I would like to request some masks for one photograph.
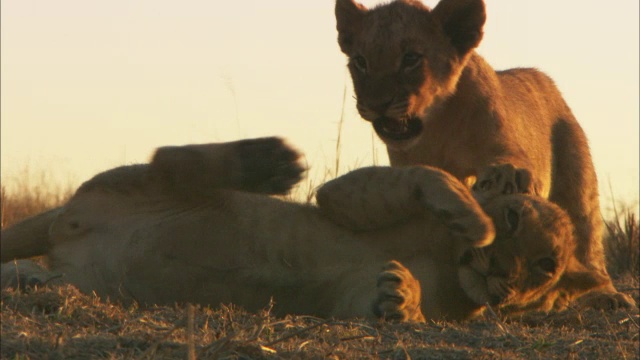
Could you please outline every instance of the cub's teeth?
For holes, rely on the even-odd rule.
[[[402,134],[406,133],[406,129],[397,129],[399,130],[391,131],[387,131],[395,134]]]
[[[402,134],[407,132],[408,131],[408,127],[404,124],[397,125],[396,123],[396,126],[391,127],[387,126],[384,127],[384,130],[389,133],[398,134]]]

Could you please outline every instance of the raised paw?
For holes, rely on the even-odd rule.
[[[373,304],[373,312],[379,318],[389,321],[415,321],[424,322],[425,320],[420,308],[421,298],[421,290],[419,282],[413,276],[410,271],[397,261],[390,261],[383,267],[383,271],[377,276],[377,297]]]
[[[153,177],[166,186],[172,193],[197,198],[214,190],[221,188],[268,194],[284,194],[301,179],[305,169],[299,162],[300,154],[279,138],[269,137],[224,143],[162,147],[157,150],[150,164],[151,173]]]
[[[297,183],[301,180],[305,169],[299,162],[300,154],[284,142],[281,138],[269,137],[238,142],[238,157],[240,166],[239,173],[239,188],[245,191],[270,194],[285,194]]]
[[[478,213],[470,213],[468,214],[460,214],[447,220],[447,226],[451,234],[457,239],[463,240],[464,246],[479,247],[487,246],[493,242],[495,237],[495,228],[490,218],[483,213],[481,217]]]
[[[525,169],[517,169],[510,163],[488,166],[481,172],[472,188],[473,195],[481,204],[488,200],[500,195],[513,194],[519,193],[526,194],[531,194],[535,193],[531,173]]]

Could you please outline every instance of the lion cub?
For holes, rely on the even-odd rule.
[[[475,301],[496,305],[505,314],[512,315],[531,310],[547,311],[564,309],[570,301],[583,295],[587,292],[604,288],[610,283],[608,278],[590,270],[579,262],[575,254],[576,242],[573,225],[565,211],[551,202],[532,194],[531,174],[523,169],[517,169],[509,163],[485,168],[472,189],[475,196],[487,214],[491,216],[496,227],[496,237],[491,245],[482,249],[472,248],[462,255],[458,272],[461,285],[469,297]]]
[[[284,193],[300,179],[303,169],[298,162],[299,154],[276,137],[217,144],[159,148],[150,164],[127,166],[109,170],[84,183],[64,207],[47,212],[2,231],[2,261],[44,254],[49,258],[49,272],[25,262],[9,262],[2,265],[3,286],[53,281],[71,283],[87,294],[94,292],[102,298],[145,304],[172,304],[176,302],[190,302],[211,305],[234,303],[254,311],[263,308],[274,298],[274,314],[310,314],[326,317],[363,317],[421,321],[427,318],[466,319],[483,308],[471,300],[457,284],[457,259],[467,248],[488,245],[494,238],[493,225],[465,186],[443,171],[423,167],[399,169],[385,168],[360,169],[323,186],[317,195],[324,208],[287,202],[267,195]],[[418,277],[409,276],[399,284],[393,271],[410,267]],[[338,224],[331,219],[341,219],[341,210],[353,215]],[[339,210],[334,208],[338,196],[341,202]]]
[[[586,136],[551,79],[537,70],[520,68],[497,72],[474,51],[482,39],[485,20],[485,6],[482,0],[442,0],[431,10],[416,0],[397,0],[369,10],[353,0],[336,0],[335,11],[340,49],[349,57],[348,67],[352,77],[359,114],[372,124],[377,134],[386,143],[391,166],[410,166],[423,164],[443,169],[463,181],[471,183],[486,166],[505,163],[529,170],[533,176],[532,188],[535,193],[554,202],[567,211],[576,229],[575,253],[579,261],[597,276],[610,279],[606,270],[602,241],[602,228],[597,181]],[[608,285],[598,288],[592,302],[595,307],[635,306],[633,299],[616,291],[609,279]]]
[[[565,264],[574,252],[548,253],[526,249],[545,248],[547,242],[535,243],[539,236],[548,236],[550,244],[562,248],[569,246],[565,212],[541,199],[518,195],[499,200],[509,186],[486,184],[493,178],[482,179],[475,195],[483,202],[492,198],[486,215],[468,188],[454,177],[438,169],[425,167],[393,168],[363,168],[324,184],[317,192],[318,207],[287,202],[266,195],[284,193],[300,179],[303,170],[297,161],[299,154],[275,137],[226,143],[159,148],[150,164],[120,167],[98,175],[83,184],[65,206],[43,213],[1,232],[2,261],[38,255],[48,255],[50,272],[23,261],[2,264],[2,286],[33,285],[49,281],[71,283],[87,294],[94,292],[102,298],[145,304],[167,304],[189,302],[211,305],[234,303],[255,311],[265,306],[273,297],[275,314],[310,314],[321,316],[381,318],[404,321],[423,321],[427,319],[467,319],[481,312],[486,301],[525,308],[562,281],[570,288],[575,269]],[[520,249],[501,241],[494,251],[547,272],[549,277],[525,287],[509,282],[497,287],[494,273],[485,269],[480,256],[470,250],[487,245],[506,236],[532,246]],[[498,173],[509,173],[498,166]],[[533,210],[524,211],[528,203]],[[501,230],[496,236],[494,226]]]
[[[258,310],[275,299],[274,313],[346,317],[358,316],[403,321],[423,321],[427,319],[467,319],[481,312],[486,302],[515,310],[534,308],[544,294],[553,293],[559,284],[579,295],[584,278],[590,278],[588,274],[579,276],[572,245],[571,225],[564,211],[543,199],[514,193],[529,192],[530,176],[510,165],[489,167],[472,192],[454,177],[438,169],[426,167],[388,168],[362,168],[327,183],[317,191],[318,207],[287,202],[266,195],[286,193],[301,177],[303,169],[298,162],[298,153],[275,137],[226,143],[159,148],[150,164],[120,167],[98,175],[83,184],[65,206],[40,214],[1,232],[2,261],[44,254],[49,258],[50,272],[24,260],[2,264],[2,286],[32,286],[53,280],[71,283],[86,293],[96,292],[102,298],[151,304],[190,302],[211,305],[233,302],[250,310]],[[532,282],[512,282],[514,278],[539,279]],[[528,265],[495,269],[515,263]]]

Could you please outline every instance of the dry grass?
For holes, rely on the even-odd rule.
[[[47,172],[41,171],[34,173],[28,166],[23,168],[18,177],[10,180],[10,187],[3,183],[0,187],[0,227],[4,228],[13,224],[25,218],[55,207],[67,201],[71,196],[75,190],[70,186],[61,186],[50,181]]]
[[[344,358],[441,359],[636,359],[640,357],[640,318],[638,309],[603,312],[572,309],[561,313],[545,314],[531,314],[513,319],[490,316],[484,319],[463,323],[442,321],[425,324],[391,324],[360,320],[342,321],[302,316],[275,318],[269,313],[269,303],[260,314],[250,314],[231,305],[209,308],[185,306],[140,308],[101,302],[95,297],[81,294],[71,286],[38,289],[25,293],[2,290],[1,359],[84,359],[93,358],[116,359],[209,359],[267,359],[294,358],[340,359]],[[616,286],[640,302],[638,226],[637,218],[631,212],[623,211],[620,217],[607,222],[606,249],[611,271],[616,277]],[[58,205],[70,196],[71,191],[47,188],[46,182],[26,181],[15,191],[2,190],[2,225],[7,226],[27,216]],[[313,184],[308,184],[306,193],[312,194]]]
[[[250,314],[231,305],[215,308],[195,308],[191,317],[189,307],[154,307],[146,309],[131,308],[100,302],[97,298],[81,294],[71,285],[49,289],[39,289],[29,293],[2,291],[2,358],[21,359],[59,358],[152,359],[185,359],[191,351],[193,358],[259,359],[300,358],[350,358],[373,359],[377,358],[482,359],[506,358],[511,359],[633,359],[638,357],[639,314],[622,310],[604,313],[591,310],[577,311],[573,310],[551,315],[534,314],[503,322],[487,319],[465,322],[433,322],[426,324],[394,324],[361,320],[341,321],[302,316],[271,317],[268,308],[259,314]]]
[[[606,225],[605,248],[609,273],[613,276],[619,276],[625,274],[632,274],[637,277],[640,276],[640,240],[640,230],[637,215],[627,208],[620,214],[616,211],[614,218],[605,222]]]

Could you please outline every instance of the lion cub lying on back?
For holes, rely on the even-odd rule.
[[[561,282],[568,289],[573,275],[579,270],[568,261],[574,252],[554,251],[565,246],[564,237],[571,237],[565,213],[546,201],[522,195],[501,196],[505,185],[480,188],[478,195],[496,192],[485,208],[504,235],[528,241],[530,236],[544,239],[554,246],[549,254],[538,250],[531,264],[527,249],[497,243],[499,249],[527,264],[521,271],[540,270],[547,276],[527,286],[505,280],[499,287],[483,266],[483,255],[469,249],[489,245],[494,238],[494,225],[467,188],[450,175],[432,168],[363,168],[325,184],[318,192],[319,207],[294,204],[263,195],[284,193],[299,180],[303,170],[297,161],[298,154],[274,137],[228,143],[159,148],[150,164],[121,167],[100,174],[83,184],[66,205],[27,220],[2,232],[2,261],[44,254],[50,259],[50,274],[21,261],[2,265],[3,288],[16,278],[22,282],[45,281],[55,273],[85,293],[95,292],[102,298],[151,304],[186,302],[215,305],[232,302],[253,311],[264,307],[273,297],[277,314],[295,313],[342,317],[361,316],[403,320],[466,319],[479,312],[486,302],[527,307],[539,297],[530,294],[530,289],[548,291]],[[528,294],[526,298],[516,297],[521,291]]]

